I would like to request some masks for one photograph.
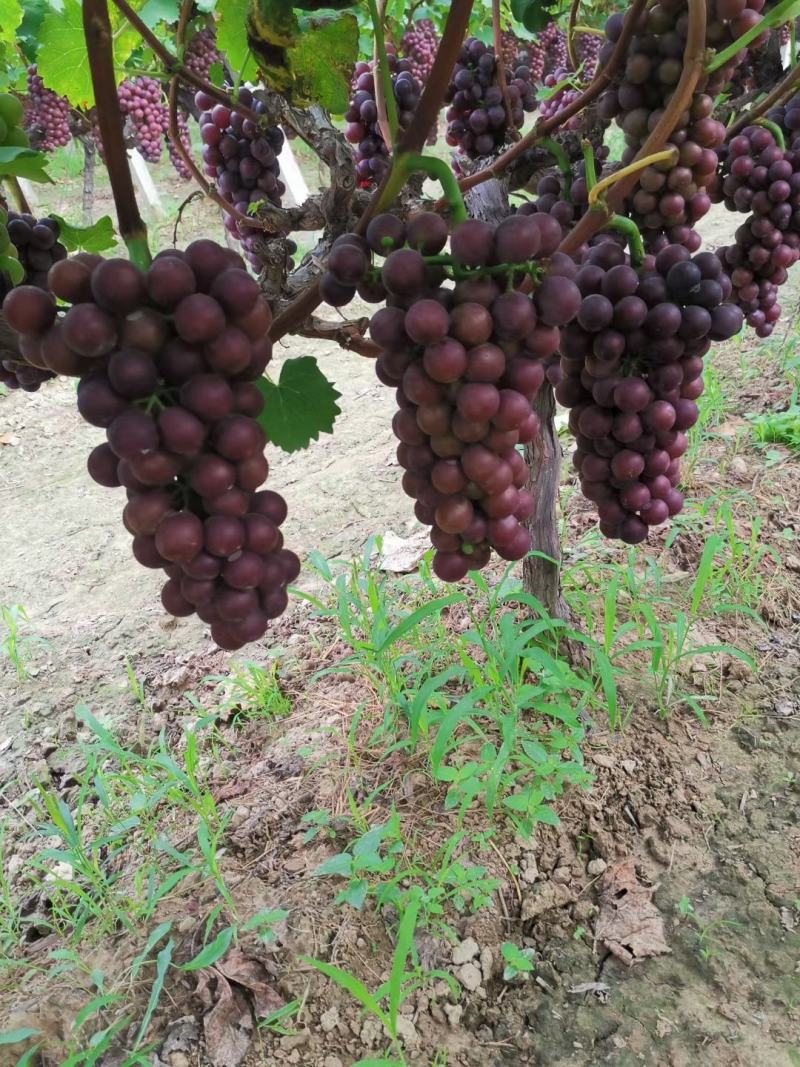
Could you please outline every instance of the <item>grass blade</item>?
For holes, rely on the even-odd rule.
[[[405,971],[406,961],[413,947],[414,937],[416,927],[419,905],[414,901],[408,905],[404,912],[399,925],[397,939],[393,955],[389,983],[389,1009],[390,1035],[395,1039],[396,1033],[397,1017],[402,998],[402,984]]]
[[[156,971],[147,1006],[136,1037],[135,1047],[139,1046],[147,1031],[153,1014],[158,1004],[164,984],[167,972],[171,963],[174,944],[171,937],[159,953],[156,959]]]

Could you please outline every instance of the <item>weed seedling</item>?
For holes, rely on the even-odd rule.
[[[501,946],[501,951],[504,962],[503,981],[512,982],[519,978],[526,980],[535,969],[533,948],[527,948],[521,949],[512,942],[504,942]]]

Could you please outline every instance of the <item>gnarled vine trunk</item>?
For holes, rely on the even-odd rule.
[[[533,551],[550,558],[534,555],[525,559],[523,565],[523,585],[525,590],[543,603],[552,616],[567,617],[567,608],[561,596],[560,583],[560,541],[558,523],[561,448],[555,425],[555,400],[552,386],[545,381],[534,402],[534,408],[541,422],[541,435],[525,447],[525,456],[530,474],[529,488],[535,499],[535,508],[527,524],[530,531]]]

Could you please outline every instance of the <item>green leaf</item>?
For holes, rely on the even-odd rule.
[[[161,22],[173,23],[179,18],[179,0],[148,0],[138,13],[143,22],[151,29]]]
[[[231,944],[235,930],[231,927],[225,927],[214,940],[207,945],[191,960],[180,968],[185,971],[195,971],[212,965],[225,954]]]
[[[41,1034],[41,1030],[27,1027],[1,1032],[0,1033],[0,1046],[17,1044],[37,1035]]]
[[[164,921],[154,928],[148,937],[145,945],[141,951],[134,959],[131,964],[130,971],[131,978],[135,979],[139,970],[148,957],[150,952],[157,943],[171,929],[172,921]]]
[[[353,975],[331,964],[306,957],[300,957],[301,962],[313,967],[329,978],[347,992],[384,1025],[389,1029],[389,1020],[377,1001],[364,984]]]
[[[39,1045],[35,1045],[27,1050],[16,1062],[15,1067],[32,1067],[34,1061],[34,1057],[38,1055]]]
[[[326,876],[337,875],[346,877],[350,875],[352,870],[352,857],[347,853],[341,853],[330,858],[314,870],[313,874],[316,876]]]
[[[521,23],[530,32],[535,33],[544,29],[547,24],[553,19],[552,8],[553,4],[548,4],[541,0],[511,0],[511,11],[514,18]]]
[[[249,7],[249,0],[226,0],[218,5],[217,38],[217,47],[226,57],[233,73],[240,73],[249,52],[249,46],[246,32]]]
[[[352,69],[358,53],[358,25],[355,17],[347,12],[334,19],[321,20],[301,19],[301,32],[296,45],[287,50],[287,61],[293,80],[290,96],[293,104],[302,106],[315,102],[335,114],[343,114],[348,107]]]
[[[46,158],[42,153],[26,147],[10,146],[2,146],[0,150],[0,175],[11,175],[25,178],[32,181],[45,183],[52,181],[44,169]]]
[[[116,245],[117,240],[112,221],[110,216],[104,216],[91,226],[87,227],[81,227],[73,226],[57,214],[50,215],[59,224],[59,239],[69,252],[80,251],[99,253],[112,248]]]
[[[345,903],[356,910],[360,911],[363,907],[368,891],[368,884],[366,879],[359,879],[349,883],[345,890],[338,894],[336,898],[336,903]]]
[[[402,916],[398,929],[397,940],[393,954],[389,982],[389,994],[388,998],[389,1016],[391,1027],[390,1032],[394,1038],[397,1032],[397,1018],[399,1009],[403,999],[402,992],[406,961],[413,948],[416,927],[419,907],[418,902],[413,901],[408,906]]]
[[[12,286],[20,285],[25,276],[25,271],[19,260],[15,257],[2,255],[0,258],[0,274],[6,275],[11,282]]]
[[[66,96],[72,105],[87,108],[95,103],[84,35],[80,0],[64,0],[63,9],[50,8],[44,18],[39,31],[37,61],[39,73],[47,87],[59,95]],[[116,11],[111,12],[115,69],[122,68],[141,40]]]
[[[135,1045],[138,1046],[146,1034],[153,1014],[158,1004],[172,957],[173,941],[171,937],[159,953],[156,960],[156,973],[149,997],[147,1006],[138,1031]]]
[[[258,420],[271,442],[289,453],[308,447],[311,440],[317,440],[321,432],[332,433],[334,420],[341,410],[335,402],[341,395],[321,372],[314,357],[306,356],[284,361],[278,384],[262,378],[255,383],[265,398],[265,408]]]
[[[0,0],[0,40],[12,44],[15,42],[16,31],[22,20],[23,11],[19,0]]]

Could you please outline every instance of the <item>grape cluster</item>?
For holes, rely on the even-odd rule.
[[[38,220],[31,215],[0,211],[0,302],[14,285],[25,284],[47,289],[49,268],[67,257],[66,248],[58,241],[59,227],[57,221],[46,217]],[[9,388],[21,388],[27,391],[36,391],[42,382],[54,376],[50,371],[20,361],[18,352],[5,351],[0,366],[0,381]],[[8,263],[9,256],[13,262]]]
[[[770,129],[753,124],[731,139],[721,178],[712,191],[712,199],[722,200],[731,211],[752,212],[736,232],[734,245],[718,249],[717,253],[731,280],[735,301],[747,316],[747,322],[762,339],[771,335],[781,312],[777,290],[787,281],[789,268],[800,258],[800,151],[780,149]]]
[[[372,63],[361,62],[356,64],[354,75],[354,91],[345,114],[345,137],[355,148],[356,170],[360,188],[368,188],[378,183],[387,171],[389,150],[380,131],[377,104],[375,98],[375,78]],[[395,54],[387,50],[391,81],[397,109],[399,127],[402,131],[408,127],[421,94],[420,84],[412,73],[412,63],[407,59],[397,59]]]
[[[201,111],[199,117],[205,174],[215,179],[218,192],[242,215],[252,214],[251,207],[266,201],[278,207],[286,188],[281,180],[278,158],[284,143],[284,134],[279,127],[260,128],[237,112],[215,101],[204,92],[198,92],[194,100]],[[262,261],[257,253],[258,230],[241,223],[234,215],[225,215],[225,228],[242,243],[247,260],[257,270]],[[239,90],[239,102],[260,115],[266,110],[264,103],[246,87]]]
[[[543,85],[552,93],[539,102],[539,114],[542,119],[548,119],[575,100],[581,93],[581,89],[574,73],[565,68],[558,68],[545,76]],[[561,125],[561,129],[579,129],[583,117],[579,114],[574,116]]]
[[[193,35],[186,48],[183,60],[185,66],[204,81],[208,81],[211,66],[222,61],[222,55],[216,45],[216,34],[213,26],[206,26]]]
[[[105,429],[107,439],[88,456],[89,474],[99,485],[126,488],[128,498],[122,520],[133,537],[133,555],[143,566],[163,569],[169,577],[160,594],[165,611],[179,617],[198,613],[222,648],[235,649],[262,636],[269,623],[287,608],[286,586],[299,573],[299,558],[284,548],[280,527],[287,509],[280,495],[259,489],[268,476],[264,433],[257,420],[264,400],[254,381],[261,376],[271,356],[269,307],[238,254],[209,240],[196,240],[183,252],[172,250],[159,254],[145,273],[128,261],[82,254],[58,263],[50,271],[51,292],[68,306],[59,311],[52,295],[25,285],[12,290],[3,305],[9,325],[19,332],[31,361],[58,373],[78,375],[78,411],[89,424]]]
[[[473,158],[489,155],[509,138],[508,118],[497,78],[497,61],[492,49],[476,38],[468,38],[460,51],[445,99],[450,105],[446,113],[448,124],[446,138],[448,144],[459,149],[464,155]],[[511,109],[511,120],[514,130],[523,126],[525,112],[534,111],[536,103],[534,87],[530,79],[530,70],[526,65],[505,72]]]
[[[538,35],[538,42],[544,53],[545,61],[545,70],[549,72],[555,69],[566,68],[568,64],[567,41],[566,34],[559,27],[556,22],[550,22]]]
[[[400,46],[400,52],[403,58],[407,60],[410,65],[410,72],[422,85],[430,74],[439,44],[439,39],[436,33],[433,21],[429,19],[418,19],[403,35]]]
[[[629,213],[643,230],[647,247],[655,251],[671,241],[685,243],[689,252],[699,249],[700,238],[691,227],[708,212],[711,203],[705,190],[713,178],[718,162],[716,151],[725,139],[725,127],[712,117],[715,96],[744,57],[744,51],[715,73],[701,76],[688,110],[682,115],[665,148],[674,148],[673,157],[642,170],[629,202]],[[689,21],[686,0],[664,0],[642,14],[618,83],[601,96],[597,112],[606,122],[615,119],[625,135],[626,146],[621,163],[630,163],[660,118],[682,74]],[[713,0],[707,27],[707,46],[720,49],[762,18],[759,12],[765,0]],[[607,20],[605,29],[607,40],[600,53],[599,64],[606,64],[622,31],[626,15],[614,14]]]
[[[635,544],[646,539],[650,526],[659,525],[682,510],[683,497],[677,488],[680,478],[679,458],[687,448],[686,433],[699,415],[695,402],[702,392],[703,357],[712,342],[735,336],[743,322],[742,310],[725,300],[731,288],[714,253],[700,253],[692,258],[683,245],[668,245],[655,256],[648,256],[639,273],[630,266],[622,248],[611,240],[591,247],[574,278],[582,297],[575,321],[562,330],[560,348],[563,379],[556,389],[557,401],[570,409],[569,424],[577,443],[573,461],[585,497],[597,505],[602,535]]]
[[[156,79],[142,76],[122,81],[118,89],[120,110],[127,124],[135,144],[147,162],[156,163],[160,159],[163,139],[166,135],[168,128],[168,110],[163,98],[161,83]]]
[[[386,304],[371,317],[369,333],[381,352],[375,364],[379,381],[396,389],[398,409],[393,420],[405,492],[414,499],[417,520],[431,527],[435,573],[444,581],[456,581],[489,562],[492,550],[507,560],[521,559],[531,546],[524,523],[532,511],[534,500],[525,489],[528,470],[516,445],[533,440],[541,428],[532,403],[545,378],[544,361],[557,351],[560,327],[573,317],[581,298],[575,283],[560,274],[562,258],[572,268],[572,261],[556,252],[563,230],[550,215],[513,216],[494,226],[474,219],[455,225],[450,238],[450,266],[455,288],[444,287],[445,269],[425,261],[444,249],[449,231],[442,217],[425,211],[404,222],[391,215],[379,215],[370,222],[364,239],[347,234],[334,242],[322,288],[324,297],[343,304],[357,292],[365,299]],[[542,279],[532,298],[514,289],[514,282],[530,272]],[[386,257],[380,269],[369,270],[372,256]]]
[[[602,38],[596,34],[578,33],[575,37],[577,56],[583,66],[582,75],[585,80],[591,80],[595,73],[602,45]]]
[[[69,120],[69,103],[66,97],[59,96],[45,87],[42,79],[38,74],[36,65],[30,65],[27,72],[27,88],[29,104],[25,118],[27,131],[43,151],[50,152],[69,143],[71,139]]]

